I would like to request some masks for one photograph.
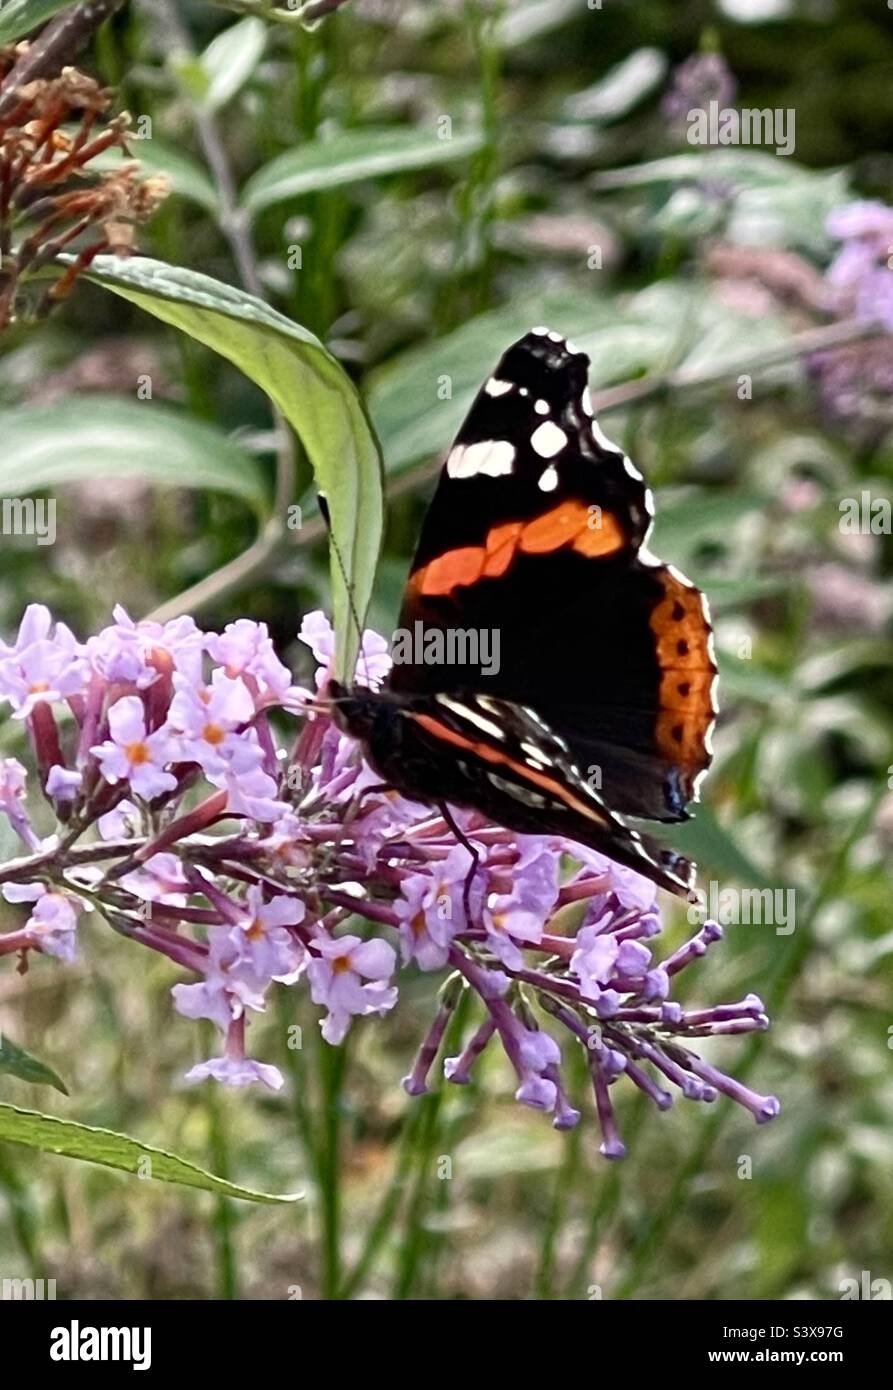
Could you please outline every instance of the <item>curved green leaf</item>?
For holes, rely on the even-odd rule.
[[[284,200],[308,193],[353,183],[366,179],[439,165],[468,156],[480,148],[483,137],[477,132],[462,132],[443,139],[434,131],[390,127],[384,128],[346,130],[327,139],[310,142],[295,150],[283,153],[258,170],[245,184],[241,196],[242,205],[252,213]]]
[[[5,1104],[0,1104],[0,1138],[42,1151],[90,1162],[161,1181],[205,1190],[224,1196],[265,1204],[283,1204],[299,1201],[303,1194],[267,1194],[224,1180],[169,1152],[107,1129],[98,1128]]]
[[[197,60],[204,78],[205,89],[199,98],[201,106],[210,111],[216,111],[231,99],[251,76],[259,62],[265,48],[267,27],[261,18],[249,16],[232,25],[216,36]]]
[[[26,406],[0,411],[0,438],[4,443],[0,457],[0,495],[16,496],[86,478],[138,476],[158,485],[216,489],[240,496],[261,513],[266,507],[266,488],[263,474],[255,458],[217,429],[161,402],[139,402],[109,394],[84,395],[54,403],[51,412],[44,406]]]
[[[4,44],[16,41],[40,26],[64,9],[72,7],[77,0],[6,0],[0,7],[0,43]]]
[[[708,179],[727,181],[738,189],[746,187],[785,186],[793,179],[809,181],[816,177],[811,170],[761,150],[711,149],[666,156],[639,164],[600,172],[595,178],[595,186],[600,189],[644,187],[661,183],[673,184]]]
[[[225,356],[263,389],[295,430],[313,468],[317,484],[328,499],[334,540],[341,562],[333,551],[331,564],[334,614],[337,635],[336,676],[343,680],[352,676],[359,639],[352,621],[347,584],[352,588],[354,606],[361,622],[368,606],[380,545],[383,521],[382,467],[378,446],[357,391],[339,363],[311,333],[251,295],[202,274],[144,258],[123,259],[109,256],[95,260],[90,278]]]
[[[63,1094],[68,1095],[67,1089],[63,1081],[54,1070],[34,1056],[16,1045],[7,1037],[0,1033],[0,1073],[6,1073],[36,1085],[50,1085]]]

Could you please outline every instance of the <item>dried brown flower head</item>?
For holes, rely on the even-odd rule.
[[[39,316],[68,294],[77,278],[101,252],[125,254],[132,248],[135,227],[149,217],[168,190],[164,177],[141,178],[139,162],[130,159],[112,171],[97,169],[92,161],[109,148],[126,150],[130,117],[124,113],[108,117],[114,94],[77,69],[68,66],[56,78],[32,80],[19,87],[12,102],[4,102],[5,115],[0,118],[0,330],[26,315]],[[20,46],[0,48],[0,95],[7,96],[5,87],[24,48]],[[46,290],[45,274],[36,282],[36,274],[57,263],[59,253],[70,248],[75,257]],[[36,298],[25,293],[30,281],[41,286]]]

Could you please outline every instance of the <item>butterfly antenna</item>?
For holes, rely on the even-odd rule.
[[[371,688],[368,665],[363,646],[363,633],[356,608],[352,586],[349,580],[341,551],[333,530],[327,497],[320,491],[318,497],[319,508],[325,524],[331,549],[335,556],[345,587],[350,615],[356,630],[359,656],[362,663],[366,684]]]

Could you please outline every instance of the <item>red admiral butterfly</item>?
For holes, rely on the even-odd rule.
[[[388,784],[412,799],[474,808],[512,830],[565,836],[621,862],[678,894],[691,889],[695,866],[624,823],[625,815],[672,823],[686,819],[700,778],[710,763],[716,677],[711,628],[705,598],[680,572],[650,555],[645,545],[653,516],[652,497],[640,474],[594,421],[587,385],[589,359],[558,334],[538,327],[510,347],[477,396],[444,464],[405,591],[399,626],[411,634],[464,637],[490,632],[498,642],[499,662],[469,661],[470,642],[455,641],[453,664],[427,664],[417,644],[414,661],[395,664],[381,692],[332,686],[333,712],[341,727],[363,742],[370,760]]]

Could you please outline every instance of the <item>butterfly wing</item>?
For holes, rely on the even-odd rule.
[[[602,433],[593,417],[587,388],[588,358],[555,333],[535,329],[509,348],[479,393],[448,455],[426,518],[402,606],[395,664],[387,688],[400,697],[456,693],[483,695],[528,707],[565,743],[577,768],[610,811],[666,821],[682,820],[710,761],[716,672],[707,607],[702,595],[681,573],[651,556],[646,544],[653,513],[651,495],[636,468]]]

